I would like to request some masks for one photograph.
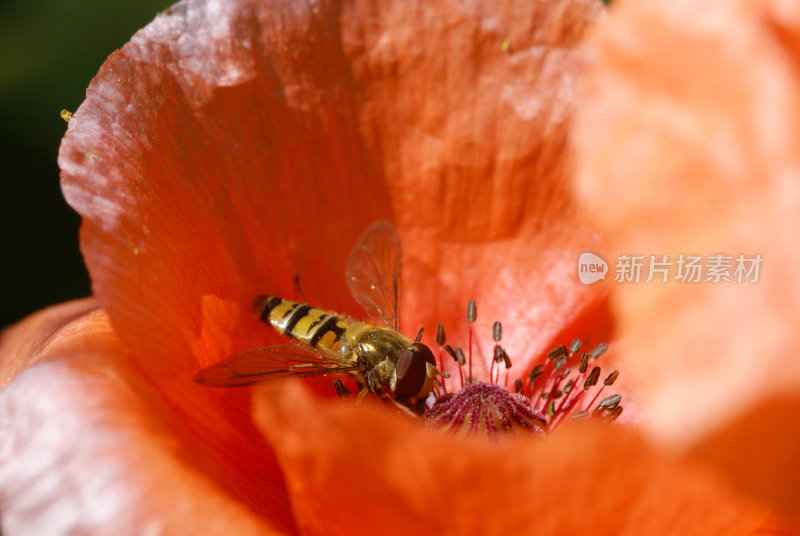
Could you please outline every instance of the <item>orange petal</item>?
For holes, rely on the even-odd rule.
[[[693,453],[700,459],[723,468],[732,481],[750,493],[774,504],[796,519],[797,530],[800,534],[800,455],[800,430],[794,425],[800,412],[800,396],[777,398],[762,403],[723,428],[712,433],[694,449]]]
[[[105,63],[71,122],[59,154],[65,196],[83,217],[82,247],[97,296],[125,344],[151,358],[141,364],[167,398],[190,414],[196,414],[183,386],[197,369],[239,350],[278,340],[248,310],[255,294],[272,293],[295,299],[293,276],[298,273],[304,292],[314,304],[348,313],[358,312],[344,285],[344,262],[359,233],[377,217],[396,220],[405,243],[404,316],[408,330],[450,321],[452,333],[466,339],[462,319],[468,298],[478,300],[485,335],[496,318],[513,323],[507,346],[521,368],[576,322],[608,335],[602,288],[584,288],[572,276],[578,252],[598,241],[575,214],[564,185],[571,168],[565,141],[573,105],[572,93],[582,57],[576,50],[588,26],[602,11],[601,3],[571,2],[525,4],[499,9],[468,4],[428,6],[422,11],[404,2],[307,5],[243,2],[181,4],[165,12]]]
[[[409,527],[421,527],[428,534],[507,534],[533,532],[540,534],[744,534],[760,528],[766,519],[766,510],[739,497],[699,467],[657,454],[633,434],[616,427],[568,426],[551,437],[510,439],[491,444],[476,438],[459,438],[423,426],[371,404],[355,407],[315,400],[301,384],[283,384],[261,391],[254,401],[257,424],[276,449],[284,467],[299,527],[306,534],[406,534]]]
[[[88,313],[99,308],[93,297],[62,304],[45,309],[19,323],[12,328],[0,332],[0,380],[0,390],[25,369],[34,365],[45,353],[47,346],[74,331],[85,329],[86,320],[94,317]]]
[[[552,2],[497,8],[467,2],[418,8],[405,2],[300,5],[245,0],[224,2],[184,2],[164,12],[105,63],[71,121],[59,154],[65,198],[83,217],[82,248],[96,294],[127,353],[192,434],[203,439],[219,470],[213,473],[255,511],[269,515],[287,508],[273,492],[281,474],[250,421],[247,393],[200,388],[191,379],[198,369],[242,349],[270,344],[280,339],[249,312],[253,297],[264,292],[297,299],[292,277],[299,275],[304,294],[322,307],[347,313],[358,311],[344,284],[344,263],[357,236],[373,219],[386,218],[396,221],[407,247],[404,303],[407,330],[462,318],[467,297],[479,301],[485,340],[495,319],[507,320],[507,347],[520,371],[558,336],[586,326],[592,335],[610,330],[602,287],[583,288],[571,276],[579,250],[597,243],[594,233],[581,223],[564,184],[572,168],[565,141],[573,106],[573,89],[582,58],[577,48],[586,30],[602,9],[600,2]],[[466,327],[457,324],[450,333],[465,339]]]
[[[795,235],[800,223],[797,207],[800,176],[800,87],[797,70],[777,39],[767,2],[718,0],[698,6],[672,2],[619,2],[598,32],[596,42],[597,63],[587,78],[578,139],[582,157],[582,178],[579,187],[585,206],[608,236],[610,257],[622,254],[663,255],[761,255],[763,259],[758,283],[646,284],[615,285],[614,309],[624,341],[625,369],[643,389],[643,425],[660,444],[687,444],[697,439],[765,397],[796,390],[800,382],[800,364],[793,349],[798,345],[797,323],[800,318],[800,286],[795,284],[800,258]]]
[[[127,360],[104,312],[95,309],[92,299],[57,306],[35,315],[3,333],[0,362],[30,364],[0,394],[0,473],[3,528],[12,534],[73,533],[102,533],[112,527],[115,532],[134,534],[149,532],[223,534],[275,534],[265,523],[231,494],[231,490],[217,484],[208,468],[214,464],[201,450],[199,440],[191,434],[131,361]],[[291,520],[275,520],[276,525],[291,529]]]
[[[475,370],[482,378],[491,353],[491,324],[497,320],[505,322],[504,344],[520,373],[553,344],[576,334],[593,340],[608,337],[610,328],[602,301],[605,295],[603,287],[586,288],[576,281],[576,261],[582,249],[596,247],[598,237],[581,223],[567,189],[573,163],[566,142],[574,106],[574,91],[584,58],[580,45],[587,31],[602,13],[601,2],[520,2],[501,5],[489,2],[432,3],[423,6],[402,2],[362,2],[347,5],[342,21],[342,42],[356,79],[356,110],[368,149],[381,158],[380,164],[406,249],[403,284],[404,329],[413,334],[423,325],[432,341],[437,322],[443,322],[452,345],[467,347],[466,310],[469,299],[477,301],[479,316],[474,331],[484,353]]]

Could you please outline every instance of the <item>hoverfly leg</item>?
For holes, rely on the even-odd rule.
[[[374,372],[375,371],[371,370],[364,375],[366,384],[366,388],[372,393],[376,395],[380,395],[380,389],[376,384]]]
[[[343,399],[351,395],[352,393],[344,384],[340,379],[336,379],[334,383],[334,387],[339,398]]]
[[[399,402],[390,396],[386,395],[386,399],[405,414],[413,418],[419,417],[419,414],[416,413],[411,409],[405,405]]]
[[[362,386],[362,387],[357,396],[356,401],[356,405],[360,404],[363,399],[370,393],[366,386]]]

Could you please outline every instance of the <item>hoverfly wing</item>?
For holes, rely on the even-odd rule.
[[[301,378],[349,372],[358,370],[360,366],[341,361],[334,354],[328,355],[308,347],[292,344],[283,344],[267,347],[249,349],[229,357],[202,370],[195,375],[195,381],[203,385],[221,387],[247,386],[268,381],[291,377]]]
[[[399,329],[400,323],[398,305],[400,278],[401,244],[396,230],[391,222],[380,220],[372,224],[362,235],[351,252],[346,267],[346,277],[348,286],[354,298],[362,306],[373,321],[383,323],[389,327]]]

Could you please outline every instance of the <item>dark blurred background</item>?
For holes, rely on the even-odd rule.
[[[0,0],[0,218],[0,244],[3,252],[0,258],[0,329],[45,306],[90,294],[90,285],[78,246],[79,217],[64,201],[59,187],[57,158],[58,146],[67,126],[59,114],[61,109],[76,110],[85,96],[85,89],[109,54],[123,45],[135,32],[153,19],[157,13],[174,3],[168,0]]]

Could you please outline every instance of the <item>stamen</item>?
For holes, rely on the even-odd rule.
[[[476,303],[472,300],[468,303],[467,314],[467,319],[469,323],[474,323],[477,318],[477,312]]]
[[[500,342],[502,338],[502,325],[499,321],[495,321],[493,325],[493,340],[496,342]]]
[[[590,373],[586,380],[584,384],[584,388],[587,389],[595,385],[599,379],[600,371],[600,367],[595,366]]]
[[[437,342],[440,347],[440,357],[445,352],[458,363],[461,390],[455,393],[445,392],[434,401],[433,405],[425,414],[427,421],[466,433],[476,428],[490,436],[506,430],[504,412],[497,409],[495,402],[485,402],[491,398],[486,393],[502,393],[503,397],[520,397],[527,402],[527,411],[532,412],[540,419],[535,427],[539,433],[552,430],[568,417],[572,420],[591,418],[604,422],[613,422],[622,413],[621,396],[616,393],[603,397],[603,389],[613,385],[619,376],[619,371],[613,370],[600,384],[601,368],[595,365],[590,368],[589,363],[598,359],[608,348],[606,344],[600,344],[590,351],[581,352],[584,343],[579,339],[572,340],[568,346],[559,345],[550,351],[525,374],[511,381],[513,396],[509,389],[509,377],[512,361],[500,342],[503,336],[503,327],[500,321],[495,321],[492,326],[493,350],[488,373],[489,383],[476,382],[472,372],[474,325],[477,318],[477,308],[474,301],[470,301],[467,308],[468,334],[468,355],[465,359],[463,349],[445,344],[444,327],[437,324]],[[501,385],[501,368],[505,369],[505,376]],[[468,377],[464,379],[464,368],[468,369]],[[476,393],[484,393],[476,397]]]
[[[445,334],[443,326],[440,322],[437,325],[437,330],[436,341],[437,345],[442,346],[445,344]]]
[[[437,323],[437,327],[436,342],[439,347],[438,356],[438,368],[440,371],[444,371],[444,365],[442,352],[442,348],[445,343],[445,336],[444,329],[441,323]],[[442,384],[442,388],[446,393],[446,385],[445,378],[443,375]]]
[[[607,346],[605,343],[601,343],[595,348],[591,351],[591,358],[594,360],[598,359],[601,355],[607,351]]]
[[[467,320],[469,324],[469,340],[468,345],[469,355],[469,372],[468,381],[470,384],[474,383],[474,379],[472,371],[472,341],[473,337],[472,324],[476,321],[477,317],[477,310],[475,302],[471,300],[468,304],[467,313]]]
[[[532,386],[533,384],[538,377],[542,375],[543,370],[544,366],[543,364],[538,364],[533,368],[529,374],[530,382]]]
[[[295,273],[294,278],[294,283],[296,291],[303,302],[304,303],[308,304],[309,302],[303,293],[300,284],[300,275]]]
[[[604,385],[608,386],[613,385],[619,375],[619,371],[618,370],[614,370],[614,371],[610,373],[608,377],[604,380]]]
[[[503,348],[501,348],[502,356],[504,363],[506,369],[510,369],[512,365],[510,358]]]
[[[621,400],[621,395],[616,394],[607,397],[601,401],[596,410],[607,409],[612,409],[618,406],[618,405]]]
[[[604,423],[608,423],[612,422],[618,418],[621,414],[623,410],[623,406],[617,406],[612,410],[603,415],[602,419]]]
[[[466,360],[463,351],[460,347],[455,348],[456,359],[460,366],[464,366],[466,362]]]
[[[558,347],[550,351],[547,355],[547,359],[552,361],[562,357],[566,357],[567,353],[566,349],[564,345],[559,345]]]
[[[334,381],[334,387],[339,398],[343,399],[352,394],[352,393],[344,384],[339,378]]]

